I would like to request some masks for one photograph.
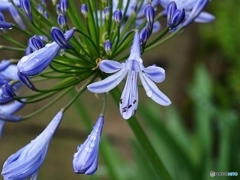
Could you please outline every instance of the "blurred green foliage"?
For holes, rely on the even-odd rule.
[[[151,137],[152,143],[158,151],[160,158],[162,159],[173,179],[190,179],[199,179],[203,180],[207,179],[211,179],[210,175],[210,171],[221,172],[238,172],[240,168],[240,145],[239,141],[240,137],[239,131],[240,123],[238,115],[232,109],[224,109],[213,103],[212,99],[213,93],[212,89],[214,85],[208,72],[203,64],[198,64],[195,69],[193,82],[189,88],[189,93],[190,97],[193,101],[193,113],[190,115],[193,122],[193,128],[191,131],[185,126],[184,121],[174,107],[167,107],[164,118],[162,113],[156,105],[152,103],[144,106],[140,106],[140,114],[149,126],[149,137]],[[142,161],[141,166],[145,161],[137,156],[138,161]],[[151,173],[151,179],[156,179],[154,173]],[[232,177],[223,177],[220,179],[229,179]],[[143,179],[144,175],[136,179]]]
[[[209,4],[210,11],[215,15],[216,19],[212,25],[208,26],[201,27],[202,46],[203,49],[200,53],[202,54],[202,58],[211,56],[215,56],[216,60],[218,64],[217,69],[213,70],[217,72],[217,81],[214,88],[215,93],[215,97],[218,103],[225,107],[233,107],[239,110],[240,94],[240,80],[239,82],[240,72],[239,70],[240,66],[240,55],[239,51],[240,47],[240,17],[240,13],[239,9],[240,5],[240,1],[222,1],[213,0]]]

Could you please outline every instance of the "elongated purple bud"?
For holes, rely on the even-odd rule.
[[[9,9],[9,11],[11,15],[15,21],[21,28],[22,29],[26,29],[26,27],[18,11],[14,6],[10,6]]]
[[[119,25],[119,24],[122,19],[122,13],[120,9],[117,9],[114,13],[114,18],[117,24]]]
[[[0,29],[11,29],[13,25],[14,24],[10,23],[4,21],[0,21]]]
[[[147,21],[149,24],[151,28],[151,30],[154,22],[155,12],[153,7],[149,4],[145,9],[145,14]]]
[[[0,119],[4,121],[13,122],[17,122],[21,120],[22,118],[23,117],[14,115],[8,114],[6,114],[0,113]]]
[[[8,84],[4,84],[1,88],[3,92],[3,94],[10,97],[14,97],[15,95],[15,94],[14,90],[12,86]]]
[[[135,4],[131,6],[131,9],[132,13],[136,14],[138,8],[139,7]]]
[[[29,0],[20,0],[20,5],[23,10],[24,11],[26,15],[30,22],[31,20],[32,22],[32,16],[31,5]]]
[[[68,0],[60,0],[60,4],[59,2],[60,6],[60,9],[62,14],[66,14],[68,7]]]
[[[104,43],[104,48],[108,56],[109,55],[110,55],[112,51],[112,42],[111,44],[110,40],[106,40]]]
[[[104,8],[103,13],[105,17],[106,20],[108,20],[110,15],[110,8],[108,6]]]
[[[61,14],[61,11],[60,4],[57,4],[56,6],[56,10],[57,14]]]
[[[61,14],[59,14],[57,20],[57,21],[59,25],[62,29],[66,28],[67,23],[67,19],[65,15]]]
[[[44,10],[41,4],[38,4],[37,7],[38,12],[41,14],[43,14]]]
[[[172,29],[176,27],[181,23],[182,23],[185,17],[185,10],[183,9],[181,10],[177,9],[172,17],[172,19],[168,19],[168,25],[169,29]]]
[[[45,12],[44,10],[43,15],[46,19],[49,19],[49,15],[46,10]]]
[[[148,27],[144,27],[140,32],[139,37],[140,35],[140,42],[144,45],[147,41],[150,35],[150,31]]]
[[[34,85],[31,81],[29,77],[24,75],[20,72],[18,71],[17,75],[18,75],[20,81],[26,86],[30,89],[34,91],[36,90],[35,86]]]
[[[198,18],[198,16],[202,11],[205,6],[209,3],[209,0],[198,0],[195,5],[191,11],[191,12],[185,22],[183,22],[183,26],[184,28],[186,27],[194,21],[197,16]]]
[[[74,155],[73,160],[73,168],[75,173],[78,174],[83,174],[92,175],[97,170],[98,166],[98,152],[101,135],[104,123],[104,117],[100,115],[96,123],[93,128],[92,132],[91,133],[82,145],[78,146],[77,151]]]
[[[37,36],[36,35],[34,36],[30,39],[30,45],[33,50],[38,50],[44,47],[45,45],[41,39]]]
[[[56,27],[52,27],[51,32],[51,36],[56,43],[62,48],[64,48],[69,49],[73,47],[68,43],[68,42],[62,31],[58,28]]]
[[[171,1],[167,6],[167,20],[172,19],[173,15],[174,15],[175,11],[177,8],[175,1]]]
[[[84,16],[86,19],[88,12],[88,8],[86,4],[82,4],[80,7],[80,10],[81,12]]]
[[[9,60],[2,60],[0,63],[0,71],[2,71],[6,69],[11,63]]]
[[[0,105],[5,104],[12,101],[14,98],[11,96],[3,96],[1,97],[0,98]]]

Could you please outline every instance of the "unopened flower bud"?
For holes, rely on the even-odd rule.
[[[81,12],[84,16],[86,19],[88,12],[88,8],[86,4],[82,4],[80,8]]]
[[[185,10],[183,9],[181,10],[177,9],[174,14],[172,18],[173,19],[168,19],[168,26],[171,30],[172,29],[176,27],[184,20],[185,16]]]
[[[150,5],[148,5],[145,10],[145,14],[147,21],[150,25],[150,26],[154,26],[153,25],[155,14],[154,8]]]
[[[68,7],[68,0],[60,0],[60,4],[59,2],[61,13],[66,14]]]
[[[63,29],[66,27],[67,23],[67,19],[65,15],[61,14],[59,14],[57,18],[57,21],[60,27]]]
[[[117,24],[119,25],[119,24],[122,19],[122,13],[120,9],[117,9],[114,13],[114,18]]]
[[[32,22],[32,14],[31,5],[29,0],[20,0],[20,5],[23,10],[24,11],[26,15],[30,22],[31,20]]]
[[[108,6],[104,8],[103,12],[106,20],[110,19],[109,18],[110,12],[110,8]]]
[[[112,43],[108,40],[107,39],[104,43],[104,48],[108,56],[109,54],[110,56],[110,54],[112,50]]]

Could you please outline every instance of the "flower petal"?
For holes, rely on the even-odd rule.
[[[163,81],[164,81],[165,77],[165,70],[163,68],[155,66],[156,65],[151,65],[153,66],[150,66],[144,69],[145,74],[153,81],[159,83]]]
[[[141,63],[142,63],[141,54],[140,41],[140,37],[138,32],[135,32],[134,38],[133,41],[130,52],[130,57],[129,55],[128,60],[135,60]]]
[[[119,70],[123,67],[123,64],[120,63],[116,61],[112,60],[104,60],[99,64],[99,68],[102,69],[100,70],[106,73],[113,73]]]
[[[45,158],[48,148],[51,139],[57,128],[61,122],[63,116],[63,112],[59,111],[52,120],[42,133],[33,140],[28,144],[9,157],[6,161],[3,166],[2,175],[5,179],[26,179],[34,174],[39,169]]]
[[[141,73],[139,73],[140,78],[143,86],[146,92],[147,96],[151,98],[152,100],[161,105],[166,106],[170,105],[171,103],[171,102],[167,96],[161,92],[158,88],[145,74]]]
[[[198,17],[194,20],[194,22],[203,23],[207,23],[212,21],[215,20],[215,16],[212,15],[212,14],[205,12],[201,12]]]
[[[138,92],[137,81],[137,77],[138,73],[133,71],[129,71],[127,78],[126,84],[124,88],[123,92],[121,96],[119,108],[121,114],[124,119],[128,119],[136,113],[136,111],[138,104]]]
[[[190,24],[196,19],[194,18],[197,18],[202,11],[205,6],[209,3],[209,0],[198,0],[195,4],[193,8],[190,13],[185,22],[183,22],[183,27],[187,27]]]
[[[32,175],[30,180],[37,180],[38,171],[37,171]]]
[[[156,32],[160,31],[161,27],[161,25],[159,21],[155,21],[153,24],[152,34],[153,33],[158,33]]]
[[[91,84],[87,86],[88,90],[94,93],[102,93],[107,92],[111,90],[117,86],[123,79],[126,76],[127,72],[125,69],[126,68],[122,68],[121,70],[114,74],[101,81],[96,82]]]
[[[14,80],[18,80],[19,79],[17,74],[18,70],[16,65],[10,64],[12,65],[10,65],[3,71],[1,71],[1,74],[5,76],[6,78]]]
[[[16,8],[12,5],[9,7],[9,11],[11,15],[15,21],[21,28],[22,29],[26,29],[26,27],[19,13]]]

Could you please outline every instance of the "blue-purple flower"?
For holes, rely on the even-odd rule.
[[[216,18],[211,14],[206,12],[202,12],[202,10],[209,1],[210,0],[174,0],[175,4],[176,3],[178,9],[184,9],[186,17],[185,15],[186,20],[189,18],[191,18],[191,23],[192,21],[202,23],[207,23],[212,21]],[[160,5],[162,5],[166,10],[168,5],[173,0],[159,0]],[[195,16],[192,16],[192,12],[196,12],[196,8],[197,9],[199,10],[198,14],[195,14]],[[201,4],[205,5],[202,8]]]
[[[101,114],[95,124],[91,133],[82,145],[78,146],[77,151],[74,155],[73,158],[73,168],[75,173],[80,174],[84,174],[91,175],[97,170],[98,166],[98,152],[101,135],[104,123],[104,118]]]
[[[22,8],[26,15],[29,21],[32,21],[32,11],[31,7],[30,0],[20,0],[20,7]]]
[[[88,90],[94,93],[101,93],[108,92],[119,84],[124,78],[127,75],[126,85],[125,85],[120,101],[120,112],[124,119],[128,119],[135,114],[138,104],[138,89],[137,78],[139,74],[141,82],[145,90],[148,97],[149,97],[157,103],[164,106],[167,106],[171,104],[171,102],[168,97],[161,92],[155,84],[154,82],[162,82],[165,78],[165,71],[161,68],[154,65],[146,68],[143,66],[141,57],[139,33],[136,31],[131,49],[130,55],[125,63],[120,63],[116,61],[112,60],[104,60],[99,64],[99,68],[106,73],[114,73],[114,74],[101,81],[93,83],[87,86]]]
[[[8,158],[3,165],[2,176],[7,180],[21,180],[36,176],[37,173],[45,158],[48,148],[50,142],[63,117],[63,112],[59,111],[49,124],[42,133],[33,140],[28,144],[19,150]]]
[[[32,53],[25,56],[20,59],[17,65],[18,69],[18,71],[22,74],[26,76],[33,76],[38,74],[42,72],[52,61],[56,55],[57,55],[61,48],[56,42],[51,42],[53,43],[46,44],[45,47],[42,48]],[[69,40],[72,36],[74,32],[74,29],[69,29],[65,34],[66,41],[67,40]]]
[[[169,3],[167,7],[167,24],[170,30],[174,29],[175,28],[184,20],[185,16],[185,10],[183,9],[177,9],[176,3],[173,1]]]

